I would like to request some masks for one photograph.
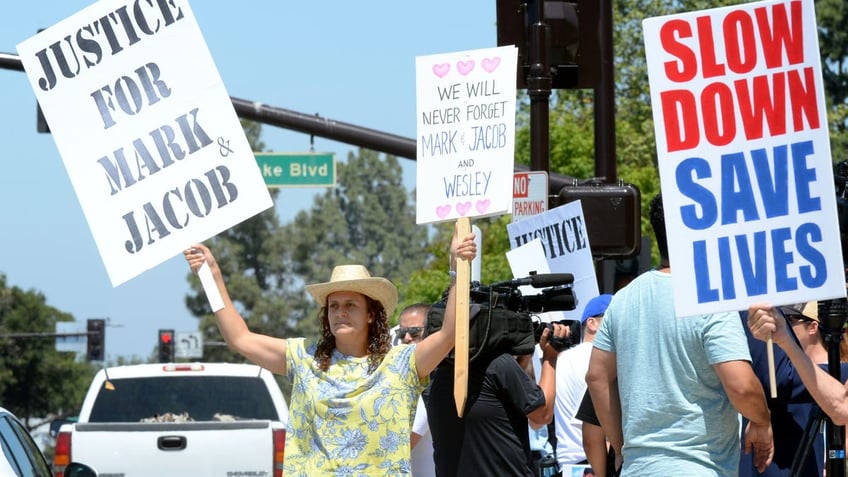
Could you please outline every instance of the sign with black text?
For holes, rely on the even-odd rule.
[[[126,0],[102,0],[17,45],[17,50],[60,153],[113,286],[117,286],[181,252],[192,243],[202,241],[272,206],[272,202],[250,147],[187,0],[141,2]]]
[[[540,214],[531,216],[507,225],[507,229],[511,251],[521,247],[535,240],[539,240],[544,253],[540,260],[546,260],[549,273],[571,273],[574,278],[572,288],[576,301],[576,309],[564,312],[565,318],[579,320],[586,303],[599,294],[595,266],[587,231],[581,201],[575,200]]]

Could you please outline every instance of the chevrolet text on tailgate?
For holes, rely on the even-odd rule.
[[[57,477],[63,477],[64,467],[73,460],[85,462],[97,471],[100,477],[168,477],[173,476],[282,477],[284,442],[288,411],[285,400],[271,372],[254,365],[217,363],[181,363],[120,366],[100,370],[92,382],[83,403],[77,424],[63,424],[57,437],[54,466]]]

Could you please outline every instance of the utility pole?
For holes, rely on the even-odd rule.
[[[545,0],[536,0],[534,7],[536,21],[529,27],[531,40],[530,55],[530,66],[527,78],[527,89],[531,102],[531,123],[530,127],[531,141],[531,149],[530,164],[531,170],[550,172],[549,159],[549,104],[552,88],[552,77],[549,60],[549,52],[550,28],[545,19]]]

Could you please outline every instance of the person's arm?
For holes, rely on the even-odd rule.
[[[740,360],[733,360],[712,365],[731,403],[737,411],[750,421],[745,431],[745,452],[754,451],[754,466],[762,473],[771,462],[773,457],[774,445],[769,411],[761,383],[757,380],[749,362]]]
[[[845,386],[814,363],[808,356],[789,335],[791,331],[786,321],[774,308],[767,304],[756,304],[749,307],[748,326],[755,337],[763,341],[767,341],[769,337],[785,352],[795,367],[796,372],[813,398],[820,407],[836,425],[843,426],[848,424],[848,390]]]
[[[217,325],[222,336],[229,347],[239,353],[252,362],[275,373],[282,375],[287,373],[286,357],[287,343],[285,339],[254,333],[249,330],[244,320],[234,306],[226,288],[220,268],[208,247],[201,244],[196,244],[183,252],[192,271],[196,274],[202,263],[207,262],[224,304],[223,308],[215,312]]]
[[[542,389],[545,399],[545,404],[535,409],[527,415],[528,420],[530,425],[533,429],[537,429],[551,422],[554,414],[556,385],[555,381],[556,373],[556,363],[559,353],[550,343],[549,329],[545,328],[542,333],[540,340],[540,345],[543,354],[542,358],[540,379],[538,385]],[[567,336],[570,331],[569,328],[561,324],[554,324],[554,336],[563,337]]]
[[[608,449],[605,435],[602,427],[586,422],[582,422],[582,441],[585,455],[596,476],[607,476],[606,468]]]
[[[429,375],[446,356],[455,345],[455,322],[456,300],[455,277],[451,277],[451,283],[448,295],[442,326],[440,330],[428,336],[415,346],[415,356],[416,366],[419,378],[423,378]],[[476,257],[476,243],[474,242],[475,234],[471,233],[460,240],[456,226],[451,245],[451,270],[455,270],[457,256],[469,261]]]
[[[603,431],[617,455],[621,455],[623,444],[623,438],[620,397],[618,388],[617,369],[617,358],[615,353],[597,348],[593,348],[586,378],[587,386]]]

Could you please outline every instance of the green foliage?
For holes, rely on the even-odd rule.
[[[0,274],[0,336],[0,360],[0,403],[25,421],[31,417],[43,417],[49,415],[72,415],[77,411],[90,381],[96,370],[91,364],[76,361],[74,353],[62,353],[55,351],[55,338],[48,336],[9,337],[4,335],[31,333],[54,333],[57,322],[73,321],[73,317],[46,304],[44,295],[36,291],[26,291],[14,286],[7,286],[5,275]]]

